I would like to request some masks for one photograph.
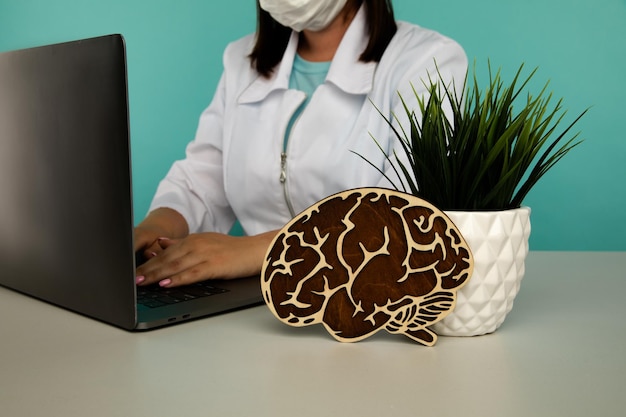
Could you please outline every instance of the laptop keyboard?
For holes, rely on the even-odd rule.
[[[228,292],[229,290],[217,287],[210,282],[206,281],[181,287],[171,288],[162,288],[157,285],[141,287],[137,287],[137,304],[150,308],[155,308],[205,297]]]

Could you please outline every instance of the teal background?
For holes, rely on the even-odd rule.
[[[539,88],[548,80],[556,98],[564,98],[564,108],[569,109],[566,122],[591,105],[591,109],[577,127],[585,141],[542,179],[524,202],[533,209],[531,250],[626,250],[626,224],[623,219],[626,208],[626,138],[624,134],[626,83],[626,0],[443,0],[432,2],[413,0],[394,0],[397,19],[410,21],[446,34],[463,45],[471,62],[475,60],[479,79],[485,79],[487,58],[506,75],[512,75],[523,61],[529,69],[539,67],[532,88]],[[221,71],[221,53],[227,42],[255,30],[255,0],[231,0],[227,2],[200,0],[106,0],[0,0],[0,51],[16,49],[112,33],[122,33],[127,41],[128,67],[136,219],[140,220],[147,210],[153,192],[173,160],[183,157],[186,143],[193,138],[199,114],[210,101]]]

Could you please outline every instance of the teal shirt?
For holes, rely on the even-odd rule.
[[[284,142],[284,149],[286,149],[288,138],[294,123],[309,102],[314,92],[319,85],[323,84],[326,78],[331,62],[314,62],[306,61],[296,54],[289,82],[289,88],[301,91],[305,93],[306,99],[296,111],[292,117],[287,127]]]

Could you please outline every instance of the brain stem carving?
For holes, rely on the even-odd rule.
[[[469,248],[456,227],[442,212],[428,202],[407,194],[385,189],[361,188],[333,195],[313,205],[288,223],[275,237],[264,262],[261,284],[266,303],[278,319],[292,326],[304,326],[322,323],[335,339],[346,343],[361,340],[383,329],[391,333],[401,333],[425,345],[433,346],[438,338],[428,327],[445,317],[455,307],[457,290],[465,284],[471,275],[473,262]]]

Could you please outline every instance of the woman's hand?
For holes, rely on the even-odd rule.
[[[184,238],[174,239],[163,237],[156,237],[149,231],[135,231],[146,234],[141,239],[146,241],[143,247],[148,248],[144,251],[149,259],[142,265],[137,268],[137,285],[147,285],[156,283],[164,287],[172,287],[189,284],[209,279],[230,279],[251,276],[260,273],[265,254],[276,232],[270,232],[255,236],[236,237],[217,233],[205,233],[191,234]],[[147,241],[153,238],[153,244]]]
[[[181,238],[188,235],[188,226],[183,216],[173,209],[165,208],[158,208],[150,213],[134,230],[134,250],[142,259],[149,259],[157,255],[162,249],[158,243],[158,239],[163,237],[174,238]]]

